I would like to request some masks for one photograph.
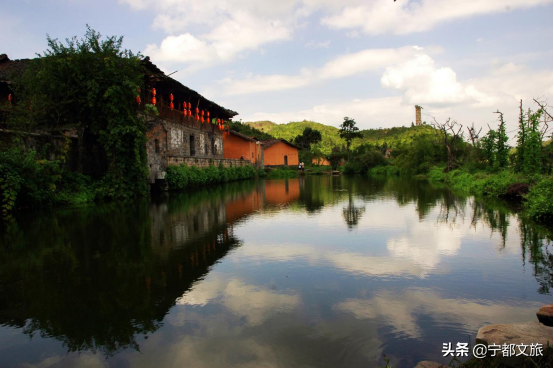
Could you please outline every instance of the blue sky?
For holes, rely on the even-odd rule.
[[[414,104],[423,106],[424,120],[452,118],[465,125],[485,126],[495,124],[497,108],[506,114],[509,131],[516,128],[518,100],[523,99],[526,106],[532,106],[532,98],[539,98],[552,105],[553,77],[553,9],[551,0],[373,0],[289,0],[273,1],[251,0],[128,0],[110,1],[50,0],[3,1],[0,5],[0,24],[4,25],[0,38],[0,51],[13,59],[30,57],[46,49],[46,34],[59,39],[84,34],[86,24],[105,35],[124,35],[124,47],[150,56],[153,62],[167,72],[179,71],[172,76],[225,107],[238,111],[243,121],[270,120],[280,123],[308,119],[338,127],[345,115],[354,118],[362,129],[408,125],[414,120]]]

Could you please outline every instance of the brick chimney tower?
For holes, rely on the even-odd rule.
[[[422,107],[418,105],[415,105],[416,121],[416,126],[422,125],[421,113]]]

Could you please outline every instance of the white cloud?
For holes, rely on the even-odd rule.
[[[435,67],[435,62],[431,57],[425,54],[420,54],[400,65],[387,68],[381,79],[381,84],[385,87],[401,90],[405,93],[405,97],[408,103],[413,104],[427,104],[431,105],[452,104],[456,104],[466,102],[480,102],[486,100],[490,103],[493,101],[488,101],[488,96],[479,91],[474,85],[464,85],[457,80],[456,73],[450,68],[443,67],[439,68]]]
[[[406,34],[427,31],[442,23],[469,17],[508,11],[514,9],[528,8],[540,5],[548,4],[552,0],[490,0],[486,1],[476,0],[454,0],[438,2],[433,0],[423,0],[419,2],[404,0],[399,0],[395,2],[387,1],[358,2],[354,1],[347,3],[339,13],[322,18],[321,23],[335,29],[361,29],[365,34],[374,35],[390,33],[397,34]]]
[[[254,121],[269,120],[278,123],[287,123],[291,121],[296,121],[309,120],[318,122],[329,125],[338,126],[342,121],[344,116],[350,116],[355,117],[359,127],[363,129],[384,127],[394,125],[409,125],[413,119],[413,106],[403,104],[402,97],[384,97],[386,98],[366,99],[358,99],[346,101],[340,101],[336,103],[316,105],[310,109],[270,113],[258,112],[250,115],[240,116],[243,121]]]
[[[255,93],[267,91],[283,90],[302,87],[321,80],[342,78],[365,72],[374,71],[382,71],[387,65],[396,64],[404,60],[414,57],[424,48],[408,46],[396,49],[370,49],[339,56],[316,69],[302,69],[297,75],[284,75],[248,76],[247,78],[234,80],[229,78],[222,81],[225,87],[224,93],[228,95]]]
[[[319,42],[311,41],[306,43],[304,46],[307,48],[313,49],[328,48],[331,42],[331,41],[327,40],[329,41]]]
[[[165,31],[168,35],[159,45],[149,44],[143,53],[162,63],[186,63],[193,69],[202,68],[234,59],[243,51],[254,50],[267,43],[290,39],[299,19],[305,14],[297,11],[297,0],[273,1],[269,7],[262,2],[249,0],[238,0],[222,2],[215,0],[206,0],[201,2],[190,0],[120,0],[135,9],[150,9],[157,13],[152,27]]]

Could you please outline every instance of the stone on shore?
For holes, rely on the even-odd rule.
[[[423,362],[419,362],[414,368],[445,368],[449,366],[442,364],[431,361],[421,361]]]
[[[550,305],[546,305],[542,306],[536,314],[539,321],[543,324],[547,326],[553,326],[553,306],[551,303]]]
[[[477,336],[477,344],[483,344],[487,346],[495,344],[501,346],[505,344],[509,345],[511,344],[527,346],[524,353],[530,356],[531,352],[530,344],[542,344],[543,355],[546,353],[547,345],[551,350],[552,346],[553,328],[544,325],[538,322],[531,322],[512,324],[495,324],[485,326],[479,329]],[[496,358],[503,364],[514,367],[520,365],[527,357],[523,355],[504,357],[501,351],[496,351]],[[519,349],[515,346],[515,353],[519,353]],[[488,356],[492,356],[490,350]]]

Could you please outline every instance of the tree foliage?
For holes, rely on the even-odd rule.
[[[296,136],[293,142],[296,145],[306,150],[310,150],[312,145],[321,142],[322,138],[321,133],[317,130],[310,127],[306,127],[301,135]]]
[[[358,127],[356,127],[356,123],[354,119],[350,119],[349,117],[344,117],[344,121],[340,126],[339,132],[339,136],[346,141],[348,156],[350,153],[350,149],[352,142],[355,138],[359,138],[363,137],[362,133],[360,132]]]
[[[105,197],[118,198],[127,198],[146,193],[147,186],[146,181],[145,122],[139,117],[135,98],[144,81],[140,63],[140,56],[122,48],[123,37],[112,36],[102,39],[101,34],[88,27],[83,39],[72,38],[66,40],[65,44],[47,36],[48,49],[36,58],[17,83],[17,106],[11,115],[10,124],[20,129],[30,129],[38,126],[53,129],[75,127],[79,135],[79,170],[102,182],[100,193]]]

